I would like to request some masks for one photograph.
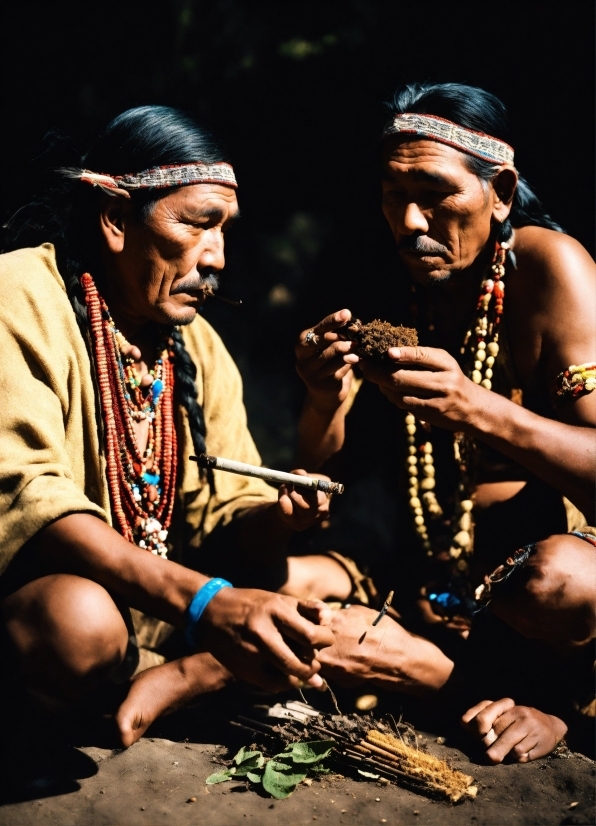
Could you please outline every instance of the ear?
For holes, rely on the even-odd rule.
[[[104,242],[111,253],[117,254],[123,251],[124,241],[126,220],[130,212],[130,196],[126,191],[121,194],[103,194],[100,204],[100,229]]]
[[[518,182],[518,174],[514,167],[508,166],[503,166],[491,181],[493,193],[493,202],[492,217],[501,224],[509,215]]]

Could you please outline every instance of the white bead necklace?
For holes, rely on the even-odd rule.
[[[497,242],[491,268],[492,277],[483,280],[477,307],[478,314],[474,327],[467,331],[460,351],[464,362],[470,365],[467,371],[468,376],[472,381],[488,390],[492,389],[493,369],[499,350],[499,328],[503,312],[505,261],[510,244],[506,242]],[[411,413],[406,413],[405,426],[408,446],[407,467],[409,478],[409,504],[416,531],[428,556],[433,556],[434,552],[428,529],[428,520],[435,521],[443,517],[443,510],[435,494],[435,470],[432,442],[426,439],[417,445],[418,424],[425,425]],[[468,462],[465,456],[465,435],[457,432],[454,436],[454,455],[460,469],[460,478],[453,515],[450,521],[451,535],[449,553],[457,573],[464,574],[468,570],[470,558],[473,552],[474,525]]]

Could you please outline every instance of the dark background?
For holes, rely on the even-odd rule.
[[[189,110],[221,137],[236,167],[243,220],[228,238],[228,263],[221,293],[245,301],[239,310],[212,301],[205,313],[224,338],[244,375],[250,424],[266,464],[291,465],[292,445],[303,391],[293,369],[292,344],[299,330],[344,305],[366,320],[375,314],[398,323],[401,311],[395,295],[393,247],[379,210],[377,140],[384,118],[381,103],[399,82],[410,80],[460,81],[485,87],[507,104],[515,137],[516,164],[536,190],[553,216],[594,254],[593,5],[582,0],[555,4],[523,0],[516,3],[328,1],[277,4],[244,0],[166,0],[150,5],[139,0],[100,3],[9,3],[2,13],[2,131],[0,215],[3,221],[34,194],[43,164],[77,162],[74,157],[41,156],[46,133],[55,130],[72,138],[72,145],[82,151],[101,127],[122,110],[138,104],[163,103]]]

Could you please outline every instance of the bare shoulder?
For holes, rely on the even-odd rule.
[[[596,356],[596,331],[594,323],[594,298],[596,287],[596,264],[587,251],[578,241],[567,235],[540,227],[528,226],[515,230],[514,248],[518,268],[507,272],[507,326],[518,374],[524,379],[527,387],[546,392],[555,376],[569,365],[593,361]],[[582,398],[574,404],[567,417],[573,423],[595,420],[594,404],[592,398]]]
[[[571,321],[592,323],[593,298],[596,287],[596,264],[587,251],[579,242],[570,236],[541,227],[527,226],[516,230],[513,247],[517,261],[517,269],[508,274],[509,296],[528,320],[532,317],[536,322],[541,317],[543,322],[548,319],[548,325],[551,330],[559,325],[567,326]]]
[[[514,248],[519,270],[527,284],[538,280],[543,290],[567,285],[569,286],[592,285],[596,276],[596,264],[585,248],[575,239],[568,235],[541,227],[527,226],[515,230]]]

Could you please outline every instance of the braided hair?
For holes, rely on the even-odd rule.
[[[391,116],[408,113],[434,115],[456,123],[464,127],[487,134],[511,144],[511,139],[507,122],[507,112],[503,103],[495,96],[480,88],[454,83],[414,83],[398,86],[391,101],[385,104]],[[511,238],[514,228],[530,225],[539,226],[556,231],[563,232],[562,228],[548,215],[538,197],[525,179],[520,175],[509,216],[499,228],[497,240],[504,242]],[[499,171],[500,166],[464,153],[465,162],[469,170],[485,181],[491,181]]]
[[[87,310],[80,282],[83,273],[90,272],[101,289],[102,267],[100,252],[100,236],[97,219],[102,191],[77,181],[63,180],[53,184],[35,200],[18,211],[6,225],[2,246],[2,251],[49,242],[55,245],[58,265],[79,326],[89,348],[90,344]],[[154,167],[197,162],[214,163],[227,160],[212,136],[189,116],[173,108],[162,106],[143,106],[128,110],[111,121],[80,160],[78,166],[114,175],[130,174]],[[185,346],[181,332],[176,328],[172,335],[175,357],[175,385],[178,402],[186,409],[195,453],[205,452],[206,427],[203,411],[197,399],[196,368]],[[147,220],[156,202],[172,191],[168,188],[131,191],[131,202],[140,220]]]

